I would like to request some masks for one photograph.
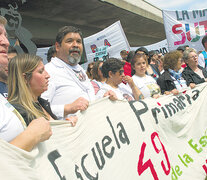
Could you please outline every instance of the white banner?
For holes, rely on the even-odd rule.
[[[167,53],[168,51],[169,53],[168,48],[167,39],[163,40],[159,42],[149,45],[145,46],[142,47],[144,47],[149,51],[154,50],[158,52],[158,53],[162,53],[163,55]],[[130,47],[130,50],[135,51],[140,47]]]
[[[37,48],[37,50],[36,55],[41,57],[43,60],[43,64],[47,64],[48,63],[47,58],[47,53],[50,47],[46,47],[42,48]]]
[[[51,122],[53,134],[49,140],[39,145],[39,149],[35,149],[31,152],[26,152],[11,145],[1,140],[0,143],[0,179],[11,180],[73,180],[77,179],[110,180],[145,180],[156,179],[165,180],[169,179],[174,180],[180,179],[195,180],[205,179],[207,172],[207,113],[206,109],[207,105],[207,84],[205,83],[192,90],[186,91],[176,96],[164,96],[157,99],[146,99],[142,101],[131,102],[121,101],[112,102],[107,99],[103,99],[91,104],[86,111],[78,115],[79,119],[76,127],[71,127],[66,121],[56,121]]]
[[[120,21],[115,22],[115,23],[101,31],[93,35],[86,38],[84,38],[84,44],[87,58],[88,62],[83,64],[82,67],[85,69],[87,69],[88,64],[91,62],[97,61],[101,57],[95,57],[96,50],[97,48],[99,49],[105,47],[107,47],[108,58],[109,57],[121,58],[120,53],[120,51],[125,50],[129,51],[130,47],[127,39],[121,25]],[[100,59],[105,60],[106,56],[102,57],[104,58],[102,58]]]
[[[192,10],[174,11],[170,11],[164,10],[163,12],[163,16],[166,35],[168,43],[169,51],[177,49],[178,46],[189,45],[189,47],[195,48],[198,52],[199,51],[204,49],[201,42],[203,36],[207,34],[207,9],[202,9],[204,10],[196,10],[190,11]]]

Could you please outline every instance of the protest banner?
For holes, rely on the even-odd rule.
[[[204,49],[201,42],[203,36],[207,34],[207,9],[202,9],[204,10],[191,10],[175,11],[171,11],[163,10],[163,17],[166,35],[168,43],[168,47],[170,51],[173,50],[177,49],[177,47],[185,45],[190,45],[188,46],[194,48],[198,51],[202,50]]]
[[[36,55],[41,57],[43,60],[43,64],[47,64],[48,63],[47,58],[47,53],[50,47],[46,47],[42,48],[37,48],[37,50]]]
[[[31,179],[36,180],[73,180],[77,179],[110,180],[114,179],[125,180],[148,180],[152,179],[156,180],[179,179],[198,180],[205,179],[207,172],[207,113],[206,109],[207,105],[207,83],[204,83],[191,90],[185,91],[176,96],[171,95],[161,97],[157,99],[149,98],[142,101],[111,101],[105,98],[92,103],[87,110],[77,115],[79,117],[77,125],[73,127],[66,121],[51,121],[53,134],[49,140],[39,144],[39,146],[31,152],[26,152],[0,139],[0,156],[1,160],[0,171],[0,179],[13,180]]]
[[[149,51],[154,50],[158,52],[158,53],[162,53],[163,55],[167,53],[168,52],[169,52],[168,48],[167,39],[163,40],[159,42],[149,45],[146,46],[142,46],[144,47]],[[136,51],[139,47],[130,47],[131,52],[132,51]]]
[[[97,61],[99,59],[100,60],[104,60],[108,57],[112,57],[119,58],[121,59],[120,52],[121,50],[125,50],[129,51],[130,47],[127,39],[121,25],[120,21],[118,21],[113,24],[99,32],[83,39],[84,43],[85,50],[87,59],[88,62],[83,64],[82,67],[86,70],[89,63]],[[101,58],[101,56],[100,55],[97,59],[97,56],[95,56],[96,50],[100,49],[101,48],[103,49],[104,46],[107,50],[107,57],[104,53]]]

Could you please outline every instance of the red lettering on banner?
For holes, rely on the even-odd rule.
[[[104,42],[104,46],[109,46],[110,48],[111,45],[107,39],[105,39]]]
[[[182,39],[183,40],[174,42],[174,45],[177,45],[184,44],[186,40],[185,32],[184,34],[183,30],[178,30],[176,29],[182,27],[182,24],[177,24],[173,26],[172,29],[173,33],[176,34],[181,34],[182,38]]]
[[[159,154],[161,150],[163,151],[165,158],[165,159],[167,163],[167,168],[165,165],[163,160],[161,161],[161,165],[163,170],[166,175],[169,175],[171,168],[170,162],[165,148],[159,137],[159,136],[157,132],[153,132],[151,135],[151,138],[152,144],[157,154]],[[157,175],[156,171],[152,162],[151,159],[149,159],[144,163],[143,163],[145,148],[146,148],[146,144],[144,141],[141,147],[141,151],[139,157],[138,165],[137,170],[139,175],[140,175],[148,168],[150,168],[151,173],[154,179],[155,180],[159,180],[158,176]],[[157,137],[159,141],[159,144],[160,142],[162,148],[160,149],[158,149],[156,145],[154,139]]]
[[[161,150],[162,149],[158,149],[155,144],[154,139],[156,137],[157,137],[162,147],[163,152],[166,159],[167,165],[168,167],[166,168],[163,161],[162,160],[161,165],[163,169],[163,170],[167,176],[170,172],[170,170],[171,168],[168,156],[164,146],[160,140],[160,139],[157,132],[153,132],[155,133],[152,133],[151,138],[152,143],[154,148],[156,152],[157,153],[159,154]]]
[[[174,45],[180,45],[185,43],[186,42],[186,38],[189,42],[197,42],[200,38],[200,28],[204,28],[205,34],[206,36],[207,34],[207,20],[204,21],[199,22],[195,22],[194,24],[194,27],[193,28],[195,29],[196,37],[194,38],[191,37],[190,24],[176,24],[172,26],[172,32],[175,34],[180,34],[181,36],[181,40],[179,41],[174,42]],[[181,29],[178,28],[183,28]],[[191,28],[192,30],[192,27]]]
[[[144,141],[141,148],[141,151],[139,157],[138,167],[137,170],[139,175],[140,175],[149,167],[152,174],[155,180],[159,180],[157,176],[157,174],[152,163],[151,159],[150,159],[146,162],[143,164],[144,152],[146,147],[146,143]]]
[[[207,20],[205,21],[199,22],[200,27],[202,24],[204,27],[205,32],[207,35]]]
[[[205,165],[202,166],[203,168],[207,175],[207,166]],[[206,158],[206,162],[207,164],[207,160]]]

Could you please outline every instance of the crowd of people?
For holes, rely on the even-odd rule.
[[[60,28],[56,36],[56,43],[48,50],[48,63],[44,65],[41,58],[35,55],[25,54],[19,54],[10,47],[5,28],[6,23],[6,19],[0,16],[0,98],[0,138],[1,138],[22,149],[29,151],[33,149],[35,145],[50,138],[52,133],[49,120],[66,120],[74,126],[78,120],[76,113],[87,109],[91,101],[108,96],[111,101],[124,100],[130,101],[134,100],[138,101],[147,98],[158,98],[163,95],[167,95],[171,94],[176,95],[181,91],[189,87],[194,88],[196,84],[202,83],[207,81],[207,73],[206,69],[207,57],[207,36],[204,36],[202,42],[205,50],[198,55],[195,49],[187,47],[183,47],[163,55],[154,51],[148,51],[145,47],[141,47],[134,51],[127,52],[126,50],[120,51],[121,59],[111,57],[104,61],[99,61],[90,63],[86,72],[79,64],[83,51],[83,39],[81,29],[71,26],[65,26]]]

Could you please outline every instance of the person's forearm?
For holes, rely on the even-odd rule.
[[[24,131],[11,141],[8,143],[12,144],[17,147],[27,151],[31,151],[38,142],[36,136],[35,137],[32,133],[31,135],[30,133],[27,129]]]
[[[132,85],[129,87],[131,87],[134,98],[136,100],[144,99],[144,95],[143,97],[142,93],[136,85]]]
[[[64,116],[65,118],[68,114],[72,114],[76,112],[72,112],[72,109],[71,104],[65,104],[64,107]]]

